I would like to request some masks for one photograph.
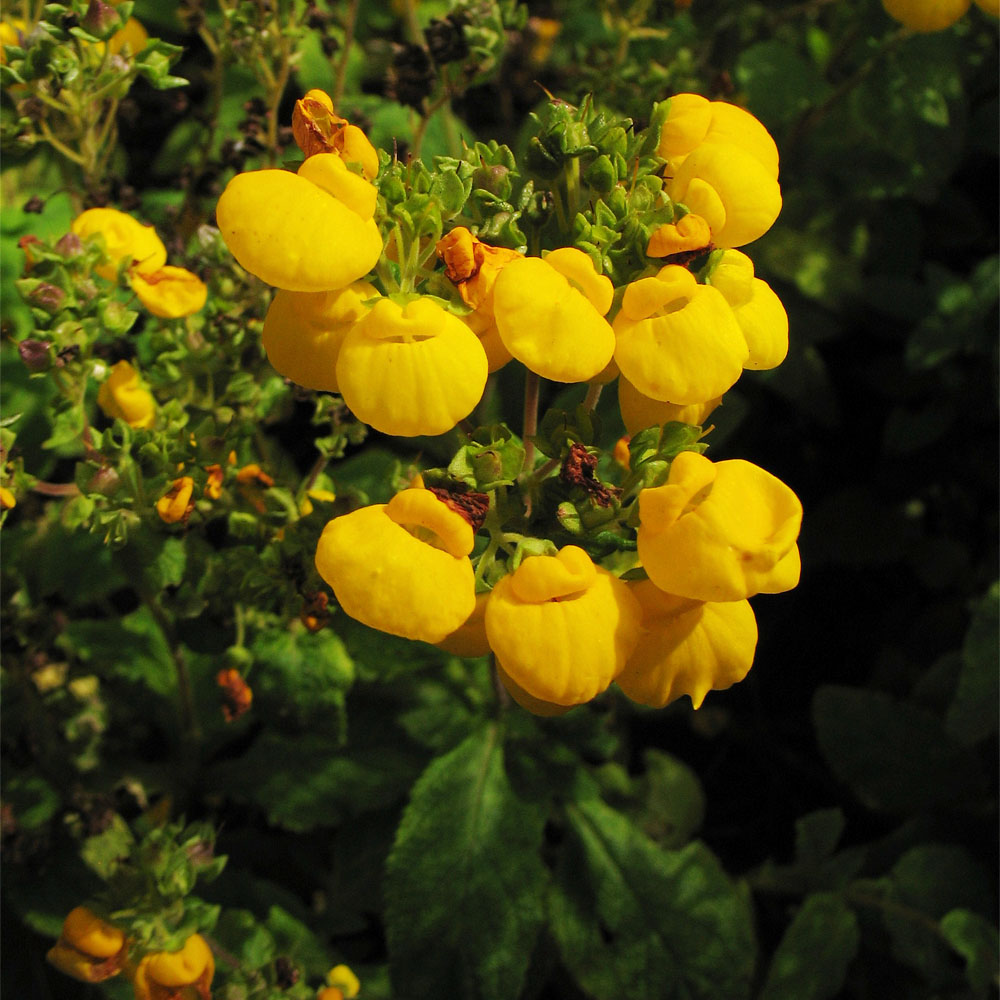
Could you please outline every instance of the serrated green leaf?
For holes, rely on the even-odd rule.
[[[844,983],[849,965],[857,953],[860,938],[857,917],[840,895],[829,893],[818,893],[806,898],[787,929],[774,955],[760,1000],[827,1000],[839,992]]]
[[[997,970],[1000,965],[1000,944],[996,927],[983,917],[966,909],[958,908],[947,913],[940,921],[940,930],[952,947],[965,959],[967,980],[976,1000],[988,997],[991,985],[996,982]]]
[[[880,692],[840,686],[822,686],[813,699],[813,718],[820,750],[836,776],[850,787],[859,800],[871,809],[889,812],[906,812],[934,806],[973,800],[982,790],[984,780],[975,757],[948,736],[936,715]]]
[[[517,797],[507,780],[499,728],[493,723],[432,763],[415,785],[387,865],[385,884],[387,930],[392,982],[401,997],[461,997],[465,1000],[514,1000],[520,995],[531,951],[543,920],[542,897],[546,874],[540,856],[545,815],[540,807]]]
[[[751,915],[746,900],[726,876],[716,858],[698,841],[679,851],[661,851],[618,812],[596,799],[577,803],[568,809],[570,828],[562,845],[550,897],[550,930],[558,943],[565,965],[587,993],[598,1000],[732,1000],[749,995],[755,953]]]
[[[998,632],[1000,628],[1000,584],[994,584],[976,608],[962,648],[962,666],[957,690],[946,717],[946,729],[953,738],[965,745],[973,745],[997,731],[997,705],[1000,700],[1000,680],[997,669]]]

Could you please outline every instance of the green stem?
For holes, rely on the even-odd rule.
[[[201,733],[195,711],[192,686],[186,661],[178,640],[172,623],[155,596],[146,592],[140,593],[158,626],[167,644],[174,664],[179,698],[182,729],[184,736],[197,743],[201,741]]]
[[[537,433],[540,384],[540,375],[530,370],[526,370],[524,404],[522,428],[522,437],[525,447],[525,454],[522,475],[529,474],[533,471],[535,456],[535,448],[533,438]]]
[[[597,404],[604,387],[604,383],[591,382],[588,389],[583,405],[588,412],[593,412]]]
[[[344,41],[342,53],[336,69],[334,92],[331,96],[334,108],[338,109],[344,90],[347,70],[351,48],[353,44],[355,28],[359,4],[359,0],[349,0],[345,14],[344,33]]]

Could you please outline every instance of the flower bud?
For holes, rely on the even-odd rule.
[[[31,304],[51,314],[58,312],[65,298],[65,292],[61,288],[46,282],[42,282],[27,296]]]
[[[46,371],[50,367],[52,343],[29,338],[19,342],[17,348],[21,359],[29,371],[34,374]]]
[[[90,0],[86,13],[80,25],[88,32],[100,38],[105,38],[120,26],[120,19],[114,7],[100,0]]]

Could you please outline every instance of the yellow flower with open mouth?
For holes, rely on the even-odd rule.
[[[97,401],[99,406],[105,414],[113,419],[120,418],[134,428],[147,428],[152,426],[156,415],[156,404],[154,398],[141,381],[139,374],[128,361],[121,360],[113,366],[108,377],[101,385],[98,391]]]
[[[356,321],[368,312],[365,302],[379,297],[379,291],[367,281],[356,281],[345,288],[324,292],[295,292],[279,289],[271,303],[263,323],[262,342],[271,365],[282,375],[305,388],[339,393],[336,366],[343,340]]]
[[[153,272],[138,272],[132,275],[130,284],[140,301],[153,315],[163,318],[179,318],[200,311],[207,301],[207,286],[193,273],[183,268],[172,266],[165,266]]]
[[[694,708],[698,709],[709,691],[725,689],[742,680],[751,669],[757,640],[756,619],[748,601],[701,602],[665,593],[649,580],[628,584],[643,611],[642,629],[637,646],[615,681],[631,700],[659,709],[685,694],[690,697]]]
[[[316,569],[333,590],[345,613],[369,626],[402,637],[438,643],[459,628],[473,612],[476,603],[474,573],[469,559],[475,535],[468,521],[426,489],[407,489],[395,495],[388,503],[365,507],[331,520],[323,530],[316,552]]]
[[[171,524],[186,521],[194,509],[192,498],[194,485],[193,478],[188,476],[183,476],[174,480],[170,488],[156,503],[156,509],[159,516],[165,523]]]
[[[467,325],[429,298],[417,298],[402,306],[388,298],[381,299],[351,328],[342,341],[335,375],[345,402],[357,418],[384,433],[400,436],[444,434],[471,412],[481,398],[488,374],[486,354],[478,338]]]
[[[335,153],[347,163],[356,163],[361,166],[363,175],[370,181],[378,174],[379,164],[377,152],[363,131],[335,113],[332,98],[321,89],[311,89],[296,103],[292,117],[292,130],[295,141],[306,157],[322,153]]]
[[[638,555],[652,583],[669,594],[701,601],[739,601],[759,593],[780,593],[798,584],[800,565],[797,540],[802,518],[802,505],[792,490],[769,472],[741,459],[714,463],[699,453],[684,451],[673,459],[666,484],[639,493],[640,524],[637,535]]]
[[[699,284],[688,270],[677,265],[667,265],[653,277],[639,279],[627,286],[614,327],[616,337],[615,360],[623,375],[644,395],[657,400],[683,405],[703,403],[720,396],[738,380],[748,356],[747,344],[732,311],[721,292],[711,286]]]
[[[572,706],[588,701],[606,689],[625,664],[638,639],[641,611],[625,583],[595,563],[583,549],[569,544],[553,556],[528,556],[514,572],[502,578],[494,587],[486,607],[486,635],[504,675],[514,683],[513,697],[520,690],[532,699],[558,706]]]
[[[275,168],[240,173],[231,180],[217,203],[216,216],[222,237],[240,265],[274,287],[301,292],[319,292],[343,288],[369,272],[380,256],[383,244],[373,217],[377,198],[376,189],[360,175],[351,172],[340,157],[333,153],[319,153],[306,159],[296,173]]]
[[[148,273],[160,270],[166,262],[166,249],[153,227],[144,225],[128,214],[109,208],[91,208],[78,215],[71,224],[71,231],[83,240],[98,235],[102,238],[108,261],[95,267],[96,273],[109,280],[114,281],[122,261],[126,261],[129,268],[139,273]]]
[[[210,1000],[211,994],[210,988],[215,966],[211,949],[200,934],[192,934],[178,952],[156,952],[144,956],[131,974],[132,986],[137,1000]]]
[[[122,931],[98,917],[89,909],[81,906],[75,908],[66,916],[59,939],[46,955],[48,962],[65,974],[85,982],[101,982],[118,974],[124,966],[126,955],[125,947],[126,941]]]
[[[614,354],[615,336],[604,317],[611,307],[614,290],[609,278],[597,274],[589,256],[576,248],[567,247],[552,251],[544,258],[526,257],[510,261],[500,271],[493,288],[494,315],[501,340],[513,357],[544,378],[567,383],[588,381],[605,369]]]

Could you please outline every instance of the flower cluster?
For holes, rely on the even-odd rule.
[[[943,30],[954,24],[967,13],[972,4],[973,0],[882,0],[883,7],[890,16],[912,31],[920,33],[929,33]],[[995,18],[1000,17],[1000,4],[995,0],[974,0],[976,5],[985,13]]]
[[[758,632],[747,598],[796,586],[801,505],[788,486],[745,460],[713,462],[704,456],[701,425],[744,370],[773,368],[788,352],[788,321],[780,300],[740,249],[771,227],[781,207],[777,148],[757,118],[733,105],[683,93],[657,107],[642,201],[619,180],[591,224],[581,211],[572,234],[550,225],[544,203],[523,192],[524,220],[536,234],[527,247],[494,245],[459,212],[449,228],[413,223],[419,195],[397,209],[405,170],[376,156],[362,133],[338,116],[324,93],[312,90],[297,104],[292,128],[305,158],[298,170],[261,170],[236,175],[218,202],[217,219],[223,238],[242,267],[278,288],[263,326],[263,347],[276,370],[303,387],[338,393],[361,422],[398,436],[443,435],[474,412],[491,373],[519,362],[534,393],[541,381],[591,384],[582,417],[554,416],[526,429],[523,443],[504,427],[480,428],[445,470],[432,470],[387,501],[346,512],[327,523],[316,552],[316,567],[347,614],[368,626],[467,656],[494,654],[499,678],[516,701],[538,714],[556,714],[592,699],[616,682],[634,701],[659,707],[687,693],[697,707],[709,690],[729,687],[750,670]],[[601,480],[587,417],[603,385],[616,379],[625,430],[634,435],[621,484]],[[578,150],[594,149],[567,128],[559,142],[546,135],[544,169],[567,204],[579,193]],[[608,176],[627,177],[628,137],[592,117],[589,134],[610,135],[610,154],[584,175],[606,188]],[[595,240],[610,246],[627,236],[640,253],[612,267]],[[488,178],[515,197],[508,166],[498,162]],[[420,269],[437,257],[444,275]],[[535,447],[550,457],[536,466]]]

